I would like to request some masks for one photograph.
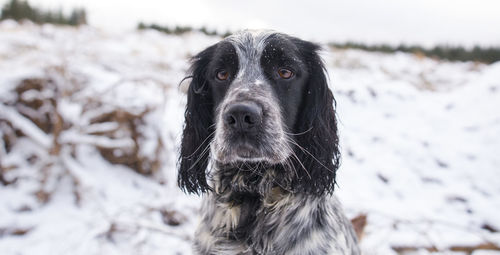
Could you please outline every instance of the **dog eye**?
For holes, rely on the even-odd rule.
[[[219,80],[223,81],[227,80],[229,76],[229,72],[228,72],[225,70],[221,70],[217,72],[216,77]]]
[[[292,77],[294,74],[291,70],[284,68],[280,68],[278,71],[279,76],[284,79],[288,79]]]

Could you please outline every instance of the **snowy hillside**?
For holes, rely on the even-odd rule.
[[[4,22],[0,24],[0,192],[0,255],[27,254],[82,254],[189,254],[200,198],[180,193],[175,183],[177,148],[183,120],[184,94],[178,86],[188,67],[187,58],[220,39],[197,34],[170,36],[151,31],[120,33],[114,34],[89,27],[75,29]],[[367,224],[361,244],[365,255],[418,254],[500,254],[500,64],[450,63],[404,54],[389,55],[350,50],[331,50],[324,53],[337,103],[343,155],[336,192],[350,217],[367,214]]]

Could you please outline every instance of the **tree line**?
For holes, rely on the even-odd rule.
[[[428,57],[448,60],[451,61],[474,61],[488,63],[492,63],[500,60],[500,47],[489,47],[475,46],[471,48],[468,48],[461,46],[439,45],[429,48],[414,45],[410,46],[402,44],[398,46],[394,46],[386,44],[373,45],[369,45],[362,43],[349,42],[345,43],[330,43],[328,46],[341,49],[358,49],[366,51],[389,53],[400,52],[411,53],[419,55],[423,55]]]
[[[18,21],[29,20],[35,23],[40,24],[47,23],[63,25],[67,25],[76,26],[84,24],[87,24],[87,17],[85,9],[81,8],[77,8],[73,9],[71,13],[67,15],[63,13],[62,9],[57,10],[59,11],[44,10],[31,6],[28,1],[24,0],[11,0],[2,7],[1,11],[0,20],[10,19]]]
[[[216,30],[211,30],[205,27],[198,28],[194,28],[189,26],[174,26],[172,27],[163,25],[153,24],[146,24],[142,22],[140,22],[137,27],[137,29],[141,30],[150,29],[156,30],[164,33],[169,34],[179,35],[191,32],[200,32],[206,35],[213,36],[226,37],[230,35],[232,34],[228,31],[224,33],[220,33]]]

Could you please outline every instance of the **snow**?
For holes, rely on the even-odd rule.
[[[195,33],[178,36],[165,35],[154,31],[107,32],[91,27],[70,28],[2,22],[0,30],[0,136],[9,132],[5,120],[24,133],[9,150],[4,150],[5,142],[0,143],[0,169],[4,179],[13,183],[0,185],[0,254],[189,254],[201,198],[184,194],[175,186],[176,163],[185,99],[179,85],[189,66],[188,58],[220,39]],[[500,156],[500,63],[491,64],[447,62],[400,53],[392,54],[370,53],[357,50],[326,49],[323,55],[328,68],[332,88],[336,97],[343,157],[336,192],[350,218],[365,212],[368,221],[361,244],[364,254],[397,254],[393,247],[417,247],[416,251],[401,254],[430,254],[424,247],[435,247],[442,251],[434,254],[465,254],[446,250],[453,246],[474,246],[490,242],[500,246],[500,233],[487,230],[484,225],[500,230]],[[57,111],[68,124],[57,139],[61,150],[54,152],[54,136],[44,132],[14,107],[16,85],[25,78],[51,78],[56,89],[42,92],[31,90],[22,94],[24,101],[58,96]],[[116,157],[135,145],[129,133],[114,121],[94,122],[96,118],[118,109],[137,115],[144,114],[143,125],[138,125],[141,135],[139,154],[149,160],[161,148],[159,171],[148,177],[137,173],[125,165],[111,164],[95,148],[115,148]],[[477,250],[473,254],[500,254],[496,251]]]

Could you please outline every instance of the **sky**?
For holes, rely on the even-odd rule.
[[[196,27],[204,26],[224,32],[248,28],[261,28],[272,29],[320,42],[341,42],[350,41],[370,43],[415,44],[430,46],[437,44],[462,45],[469,46],[478,44],[483,45],[500,45],[500,1],[496,0],[372,0],[368,1],[356,0],[305,1],[293,0],[254,0],[250,1],[234,0],[179,0],[175,1],[159,0],[144,0],[138,1],[120,0],[29,0],[33,6],[55,9],[61,8],[68,10],[73,7],[84,7],[88,12],[89,23],[94,26],[112,30],[129,30],[135,28],[139,21],[164,25],[190,25]],[[7,0],[0,0],[3,5]]]

